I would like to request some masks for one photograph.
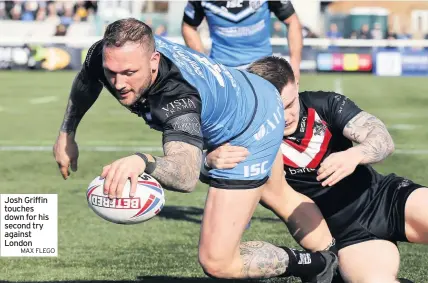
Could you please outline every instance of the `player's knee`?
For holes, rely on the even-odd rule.
[[[230,266],[229,262],[215,254],[206,250],[199,250],[199,262],[203,270],[206,275],[212,278],[216,278],[220,279],[230,278],[234,277],[229,270],[228,266]]]
[[[203,270],[206,275],[212,278],[225,278],[223,273],[221,261],[216,261],[207,257],[203,255],[199,255],[199,262]]]

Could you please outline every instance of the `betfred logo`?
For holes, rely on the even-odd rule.
[[[371,71],[372,69],[372,58],[370,54],[359,54],[358,61],[358,70],[361,71]]]
[[[118,209],[140,209],[141,205],[140,198],[125,198],[109,199],[108,197],[96,195],[91,195],[90,198],[91,204],[94,206],[109,208]]]

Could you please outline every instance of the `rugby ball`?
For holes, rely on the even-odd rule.
[[[165,196],[163,188],[156,179],[145,173],[139,176],[136,192],[133,198],[129,198],[130,189],[131,185],[129,179],[126,183],[121,198],[110,199],[103,191],[104,179],[99,176],[94,179],[89,185],[86,195],[88,206],[100,217],[108,221],[119,224],[137,224],[149,220],[158,214],[162,209],[165,203]]]

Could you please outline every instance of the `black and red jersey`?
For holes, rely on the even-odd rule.
[[[284,168],[288,183],[297,191],[306,195],[315,201],[322,211],[325,218],[351,203],[357,201],[360,195],[380,176],[370,165],[358,165],[355,172],[332,187],[323,187],[320,182],[316,180],[318,170],[323,160],[330,154],[346,150],[352,147],[353,143],[343,135],[343,129],[350,120],[362,111],[355,103],[345,96],[332,92],[309,92],[300,92],[300,112],[299,123],[295,133],[284,138],[281,148],[283,154]]]

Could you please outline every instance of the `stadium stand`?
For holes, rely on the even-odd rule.
[[[374,71],[375,59],[379,50],[398,51],[423,51],[428,49],[428,6],[427,2],[409,1],[404,4],[380,1],[332,1],[292,1],[303,26],[302,32],[305,39],[302,64],[302,71],[319,71],[320,63],[330,62],[326,65],[334,65],[332,57],[342,56],[341,62],[352,62],[343,59],[345,54],[360,57],[364,54],[370,57],[370,71]],[[0,1],[0,46],[21,46],[27,44],[65,44],[70,47],[77,47],[84,51],[91,43],[102,35],[107,24],[119,18],[134,17],[144,21],[152,27],[155,34],[167,37],[174,41],[183,43],[181,35],[181,21],[186,1],[126,1],[120,0],[98,1],[39,1]],[[287,28],[272,15],[271,31],[274,54],[287,57]],[[208,50],[210,44],[208,27],[205,21],[198,29]],[[410,61],[425,62],[425,55],[406,54],[412,57]],[[424,66],[419,66],[415,69],[424,69]],[[337,69],[343,72],[343,66]],[[325,56],[323,52],[332,53]],[[354,66],[348,67],[353,70]]]

